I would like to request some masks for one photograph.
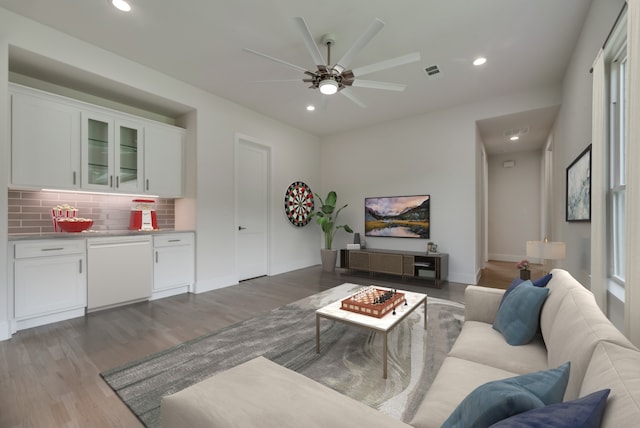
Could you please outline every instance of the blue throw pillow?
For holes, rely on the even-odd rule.
[[[497,381],[490,382],[480,386],[470,393],[460,404],[443,424],[441,428],[465,428],[486,427],[514,415],[530,410],[561,402],[568,382],[570,367],[570,361],[557,368],[533,373]]]
[[[545,287],[552,278],[552,274],[549,273],[541,277],[531,281],[534,286],[541,287]],[[503,295],[500,305],[501,306],[505,299],[507,295],[511,293],[513,289],[525,281],[519,278],[515,278],[512,282]]]
[[[539,319],[541,308],[549,293],[549,289],[534,286],[530,281],[526,281],[514,288],[512,292],[506,297],[504,303],[500,306],[495,320],[492,327],[503,334],[508,344],[515,346],[522,345],[529,343],[535,336],[539,326]]]
[[[573,428],[577,427],[586,428],[596,428],[600,427],[602,416],[603,415],[610,389],[605,389],[575,400],[567,402],[554,404],[540,408],[527,411],[505,419],[491,426],[491,428],[545,428],[549,427],[560,428]]]

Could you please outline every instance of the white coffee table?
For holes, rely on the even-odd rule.
[[[395,315],[391,312],[380,318],[361,314],[341,309],[341,303],[343,299],[339,300],[321,308],[316,311],[316,352],[320,353],[320,319],[324,318],[340,322],[365,328],[373,331],[382,333],[383,337],[383,378],[387,379],[388,351],[388,346],[387,337],[389,332],[421,304],[424,304],[424,328],[426,331],[427,325],[427,294],[411,292],[402,290],[396,290],[400,293],[404,293],[408,305],[401,304],[396,310]],[[385,290],[395,290],[390,288],[375,286],[375,288]],[[349,295],[344,297],[345,300]]]

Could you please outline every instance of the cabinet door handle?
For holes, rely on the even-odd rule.
[[[113,187],[113,176],[110,176],[109,181],[109,187]]]
[[[119,188],[119,176],[116,176],[116,188]]]
[[[40,250],[42,251],[59,251],[64,249],[64,247],[56,247],[54,248],[44,248]]]
[[[83,272],[83,262],[81,258],[79,261],[79,273],[82,274]]]
[[[146,189],[148,192],[149,188],[149,179],[146,179]]]
[[[156,251],[155,254],[155,262],[158,263],[158,251]]]
[[[171,239],[167,242],[179,242],[182,240],[178,239]]]
[[[73,171],[73,185],[76,185],[76,171]]]

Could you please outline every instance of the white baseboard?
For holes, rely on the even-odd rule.
[[[10,322],[7,320],[5,320],[0,322],[0,341],[4,341],[9,339],[12,337],[11,326]]]

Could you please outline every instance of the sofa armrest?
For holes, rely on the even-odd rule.
[[[481,286],[469,285],[465,290],[465,321],[479,321],[492,324],[496,316],[505,290]]]

